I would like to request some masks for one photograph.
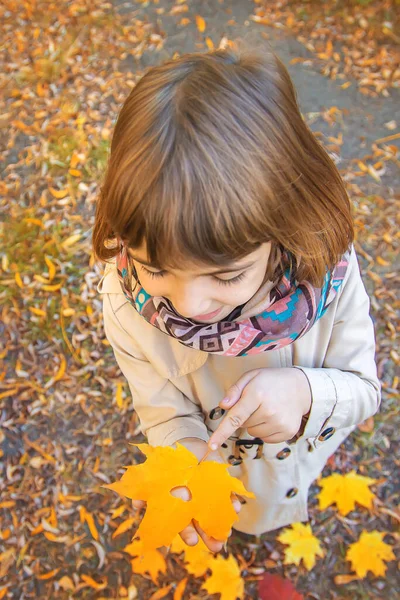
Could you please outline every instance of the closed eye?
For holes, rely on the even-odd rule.
[[[213,276],[213,279],[217,281],[221,285],[225,286],[232,285],[239,282],[243,280],[245,276],[245,272],[243,272],[238,275],[232,278],[226,280]],[[152,278],[155,279],[164,277],[167,273],[166,271],[159,271],[157,272],[151,271],[142,265],[139,267],[148,275]]]
[[[245,278],[245,272],[242,272],[242,273],[230,279],[224,280],[217,277],[214,277],[220,285],[231,285],[237,283]]]

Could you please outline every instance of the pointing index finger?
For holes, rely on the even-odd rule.
[[[212,435],[208,443],[209,447],[213,450],[215,450],[219,447],[239,428],[243,425],[253,412],[252,408],[247,403],[245,398],[242,398],[226,415],[221,423]]]

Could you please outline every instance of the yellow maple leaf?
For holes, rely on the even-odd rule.
[[[317,538],[313,535],[310,524],[294,523],[291,527],[284,530],[276,539],[282,543],[290,546],[284,550],[285,554],[284,564],[295,564],[299,566],[301,559],[308,571],[314,567],[316,560],[316,556],[324,557],[324,553]]]
[[[320,480],[318,484],[322,489],[318,496],[319,502],[319,508],[323,510],[335,502],[341,515],[345,516],[355,508],[355,502],[369,509],[372,507],[372,501],[375,496],[367,487],[373,484],[377,481],[371,478],[358,475],[354,470],[343,475],[338,473],[334,473],[327,477]]]
[[[166,573],[167,565],[164,556],[160,551],[154,550],[144,551],[142,542],[139,540],[134,540],[123,549],[134,558],[131,560],[132,572],[143,575],[148,573],[155,584],[157,584],[158,573]]]
[[[346,560],[350,561],[354,570],[358,577],[364,578],[369,570],[376,576],[384,576],[386,571],[386,565],[384,561],[394,560],[396,558],[390,545],[384,542],[383,538],[387,533],[375,531],[370,532],[362,531],[359,540],[349,546],[346,556]]]
[[[238,563],[232,554],[226,560],[220,555],[217,556],[211,560],[209,564],[212,574],[202,586],[209,594],[213,594],[220,593],[220,600],[233,600],[242,599],[244,594],[244,582],[241,576],[241,572]]]
[[[196,546],[188,546],[179,535],[172,542],[170,549],[171,552],[178,554],[184,552],[185,556],[184,560],[187,572],[197,577],[203,576],[209,567],[209,562],[214,556],[200,537]]]
[[[181,444],[177,444],[177,448],[167,447],[153,447],[147,444],[138,444],[137,447],[148,457],[145,463],[128,467],[120,481],[104,486],[126,497],[147,502],[145,515],[137,531],[137,535],[142,540],[144,551],[170,545],[175,536],[195,519],[208,535],[218,540],[226,539],[233,524],[238,518],[231,501],[231,493],[252,497],[255,495],[246,490],[242,482],[228,473],[229,465],[210,461],[199,463],[197,457]],[[189,489],[191,496],[189,502],[171,495],[173,488],[185,486]]]

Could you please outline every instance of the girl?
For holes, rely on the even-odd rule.
[[[104,299],[104,329],[118,363],[129,384],[141,426],[151,445],[185,444],[201,459],[210,449],[209,458],[228,461],[231,470],[257,498],[244,503],[235,529],[251,534],[259,534],[307,518],[307,495],[310,484],[319,475],[327,460],[356,425],[375,413],[381,399],[374,358],[374,331],[354,249],[350,203],[336,167],[303,121],[289,74],[275,54],[237,48],[183,56],[150,69],[135,86],[123,106],[114,130],[109,161],[98,203],[93,237],[95,256],[108,264],[98,288]],[[212,551],[220,550],[224,541],[208,539],[195,522],[181,534],[188,545],[196,544],[199,533]]]

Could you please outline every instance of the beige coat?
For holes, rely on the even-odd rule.
[[[239,454],[244,460],[238,465],[229,467],[231,474],[241,478],[247,488],[256,494],[256,500],[250,500],[243,506],[236,529],[256,535],[297,521],[308,520],[307,499],[309,486],[322,470],[328,458],[355,427],[378,410],[380,399],[380,388],[374,360],[375,343],[373,325],[369,315],[369,300],[362,282],[354,249],[345,280],[337,296],[324,315],[303,338],[284,348],[246,357],[223,357],[188,348],[146,322],[127,301],[121,290],[114,262],[108,266],[97,288],[103,296],[105,333],[114,351],[116,360],[128,382],[143,432],[151,445],[171,445],[184,437],[195,437],[206,441],[221,421],[209,419],[210,412],[224,396],[225,391],[246,371],[263,367],[300,367],[308,378],[312,393],[312,407],[303,434],[293,443],[263,444],[261,458],[256,459],[257,447],[241,448],[240,454],[233,438],[221,451],[225,459]],[[252,439],[245,430],[238,430],[235,437]]]

